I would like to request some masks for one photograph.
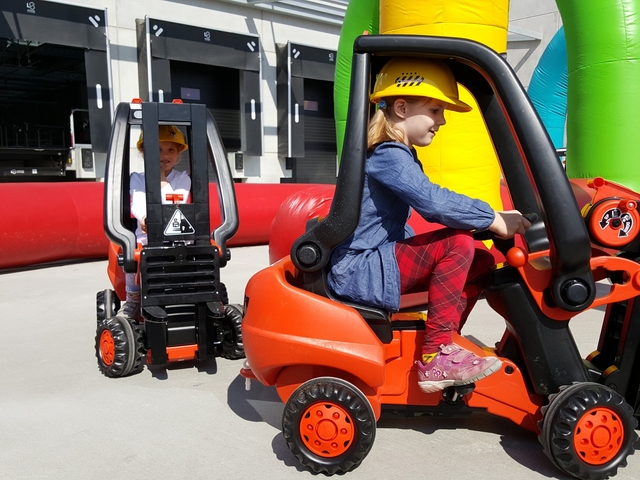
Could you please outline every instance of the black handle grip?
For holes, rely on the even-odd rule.
[[[473,235],[475,240],[483,241],[488,240],[497,240],[497,239],[494,233],[488,230],[484,230],[479,232],[474,232]],[[536,222],[538,218],[537,213],[534,212],[530,213],[522,214],[522,217],[528,220],[532,224]]]

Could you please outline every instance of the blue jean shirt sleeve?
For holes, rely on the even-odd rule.
[[[369,159],[367,165],[367,171],[370,176],[391,190],[423,217],[426,221],[438,223],[451,228],[467,230],[477,229],[485,231],[494,221],[495,213],[488,203],[457,193],[433,183],[429,179],[424,173],[410,149],[405,145],[395,142],[388,142],[377,147]]]

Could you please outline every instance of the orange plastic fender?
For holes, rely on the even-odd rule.
[[[383,384],[385,376],[385,361],[383,345],[362,317],[353,309],[320,296],[309,293],[295,286],[294,267],[289,257],[256,273],[250,280],[245,290],[245,313],[242,326],[243,340],[248,363],[255,377],[263,384],[269,386],[274,385],[281,371],[289,366],[307,365],[346,371],[374,389]]]

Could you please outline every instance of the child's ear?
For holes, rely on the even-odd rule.
[[[398,98],[393,102],[393,106],[392,106],[394,114],[398,117],[403,119],[406,117],[407,111],[407,104],[406,100],[402,98]]]

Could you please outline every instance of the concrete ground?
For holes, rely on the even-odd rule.
[[[145,368],[140,374],[113,380],[99,374],[94,353],[96,292],[109,287],[105,260],[0,273],[0,479],[61,479],[136,478],[189,479],[310,478],[314,475],[301,467],[286,446],[280,429],[283,406],[273,388],[266,388],[255,382],[248,392],[238,372],[243,362],[220,359],[205,363],[184,363],[163,368]],[[503,419],[478,412],[467,418],[446,419],[425,417],[409,419],[384,418],[379,421],[376,440],[370,454],[358,468],[345,476],[351,480],[428,478],[509,479],[567,478],[545,457],[536,436]],[[253,273],[268,264],[267,246],[232,249],[233,259],[221,273],[233,303],[242,303],[244,285]],[[481,301],[463,332],[485,344],[492,345],[501,337],[504,322]],[[596,347],[602,311],[577,316],[573,322],[574,336],[584,356]],[[640,454],[635,454],[615,478],[628,480],[640,478]]]

